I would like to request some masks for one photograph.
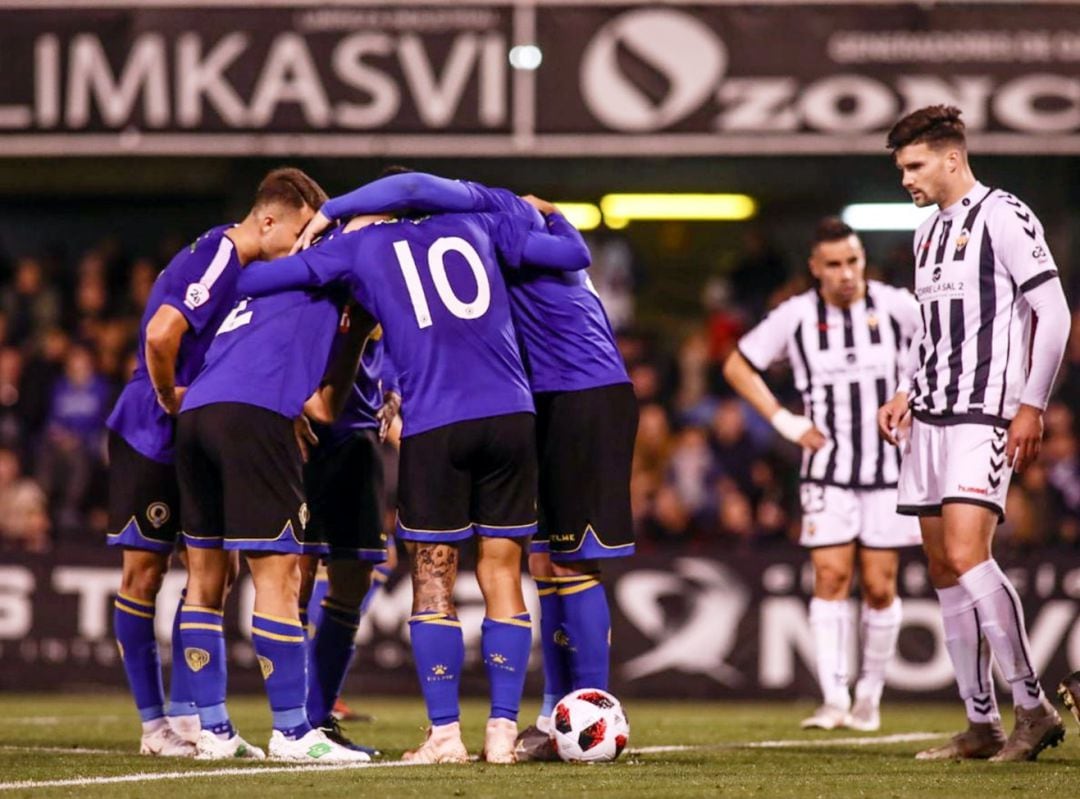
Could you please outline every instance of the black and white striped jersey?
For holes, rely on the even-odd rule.
[[[1006,426],[1018,409],[1028,372],[1033,316],[1023,294],[1059,276],[1039,221],[1026,205],[1007,192],[977,184],[964,198],[929,218],[915,233],[915,291],[920,306],[921,330],[916,339],[909,397],[914,414],[924,422],[941,424],[976,423]]]
[[[895,393],[902,357],[920,326],[918,304],[910,292],[868,280],[866,297],[845,309],[827,304],[815,289],[786,300],[739,340],[738,350],[759,372],[780,361],[787,361],[792,367],[796,387],[803,394],[804,412],[829,440],[825,447],[816,452],[804,451],[800,476],[803,481],[854,488],[883,488],[896,486],[899,472],[898,452],[879,437],[876,422],[877,409]]]

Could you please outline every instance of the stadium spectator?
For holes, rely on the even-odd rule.
[[[50,550],[50,524],[45,493],[37,483],[22,475],[18,454],[10,448],[0,448],[0,551],[11,550],[33,554],[43,554]]]

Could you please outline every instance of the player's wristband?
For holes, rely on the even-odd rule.
[[[802,436],[813,428],[813,424],[807,417],[794,414],[783,407],[773,414],[770,420],[773,427],[786,439],[794,443],[798,443]]]

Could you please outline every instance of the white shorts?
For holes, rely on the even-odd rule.
[[[903,451],[898,489],[898,509],[900,513],[913,516],[940,516],[942,505],[956,502],[978,505],[993,510],[1003,519],[1006,496],[1012,476],[1012,468],[1006,461],[1007,428],[981,424],[934,425],[914,419]]]
[[[800,544],[805,547],[812,548],[842,545],[857,541],[863,547],[879,549],[894,549],[922,544],[918,520],[897,514],[897,489],[853,489],[804,482],[800,487],[803,514]]]

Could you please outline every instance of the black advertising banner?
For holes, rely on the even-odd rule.
[[[5,156],[83,154],[428,155],[435,156],[882,153],[884,133],[904,111],[945,101],[963,107],[977,149],[986,153],[1080,153],[1080,8],[1062,2],[810,2],[594,3],[424,0],[404,3],[320,0],[142,0],[0,0],[0,139]],[[513,60],[513,47],[535,48]]]
[[[812,581],[804,553],[791,546],[739,554],[723,550],[678,554],[650,554],[611,564],[608,588],[613,620],[613,689],[618,695],[683,698],[775,698],[814,697],[813,654],[807,607]],[[98,686],[123,687],[124,679],[112,633],[112,599],[121,575],[114,554],[103,549],[63,552],[47,559],[9,559],[0,566],[0,690],[83,690]],[[1050,683],[1080,666],[1080,551],[1057,551],[1003,562],[1024,602],[1034,663]],[[887,685],[892,697],[950,699],[956,695],[936,601],[919,554],[905,555],[899,577],[904,619],[898,656],[890,666]],[[348,683],[349,692],[413,694],[418,691],[412,665],[407,624],[411,601],[409,580],[398,575],[373,603],[358,632],[358,656]],[[254,597],[249,577],[243,577],[229,600],[226,616],[232,690],[259,691],[262,685],[250,640],[250,613]],[[472,573],[461,574],[455,592],[468,651],[464,690],[475,695],[487,691],[478,649],[483,603]],[[157,630],[166,663],[172,618],[184,580],[182,570],[168,574],[158,604]],[[542,682],[538,641],[534,640],[528,687],[537,696]],[[536,596],[530,580],[525,580],[526,597],[534,619],[539,618]]]

